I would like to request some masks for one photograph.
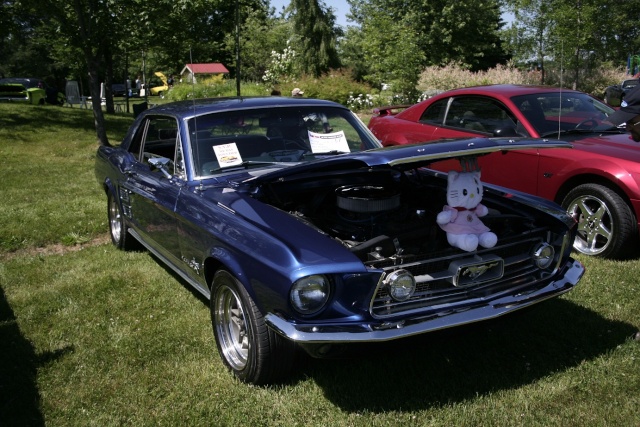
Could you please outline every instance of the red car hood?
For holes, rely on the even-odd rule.
[[[640,162],[640,143],[633,141],[628,134],[616,134],[612,135],[591,136],[587,138],[573,140],[562,138],[572,143],[575,149],[623,159],[636,162]]]

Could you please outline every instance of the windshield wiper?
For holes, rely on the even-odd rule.
[[[263,165],[278,165],[282,162],[266,161],[243,161],[242,163],[233,165],[219,167],[211,170],[210,169],[210,173],[232,170],[237,169],[246,169],[250,166]]]
[[[556,135],[586,134],[589,133],[624,133],[620,129],[614,126],[610,126],[600,129],[596,128],[590,129],[576,129],[560,130],[550,131],[545,133],[540,136],[544,138]]]
[[[545,133],[541,135],[542,139],[550,136],[559,135],[579,134],[586,133],[592,133],[597,131],[582,129],[570,129],[568,130],[560,130],[550,131]]]
[[[331,151],[321,152],[305,153],[305,156],[309,156],[328,155],[332,155],[349,154],[349,152],[342,151],[338,150],[329,150]]]

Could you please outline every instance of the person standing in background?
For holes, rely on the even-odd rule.
[[[619,126],[624,123],[626,131],[630,132],[631,138],[636,142],[640,142],[640,84],[626,94],[622,102],[620,109],[616,111],[605,120],[616,126]]]

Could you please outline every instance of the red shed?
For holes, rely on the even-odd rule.
[[[203,77],[215,75],[220,74],[228,74],[229,72],[227,68],[221,63],[199,63],[197,64],[186,64],[180,74],[183,82],[191,82],[193,78],[195,83],[199,77]]]

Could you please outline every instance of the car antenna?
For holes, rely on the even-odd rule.
[[[558,124],[558,128],[557,139],[560,139],[561,131],[561,127],[562,105],[563,81],[564,69],[564,42],[565,41],[561,40],[561,61],[560,78],[559,99]]]
[[[189,49],[189,54],[191,69],[191,77],[192,91],[191,96],[192,100],[193,122],[193,133],[194,131],[193,139],[189,136],[192,143],[192,151],[195,147],[196,151],[194,154],[193,157],[194,160],[199,155],[197,147],[199,147],[198,140],[198,121],[195,112],[196,107],[195,104],[195,81],[193,68],[192,47],[190,44]],[[200,190],[203,190],[202,178],[200,181]]]
[[[191,92],[192,104],[194,117],[195,119],[195,78],[193,69],[191,69],[191,74],[192,94]],[[192,47],[190,45],[189,50],[190,62],[191,68],[193,68]],[[196,133],[196,138],[197,136],[197,131]]]

